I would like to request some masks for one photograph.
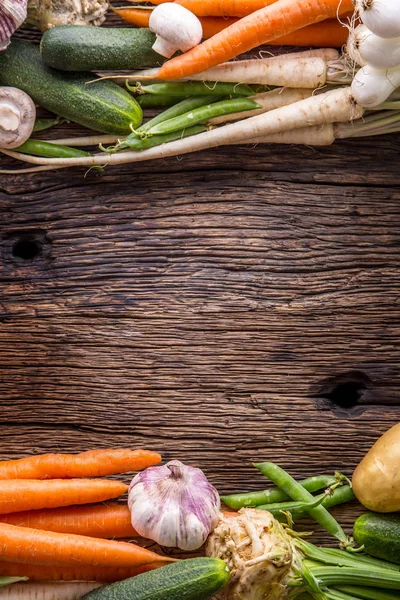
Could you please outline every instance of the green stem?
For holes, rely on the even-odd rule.
[[[354,586],[338,586],[336,589],[341,592],[355,597],[364,600],[400,600],[400,594],[396,592],[389,592],[381,590],[378,590],[374,588]]]
[[[364,586],[368,587],[389,589],[396,590],[400,590],[400,574],[390,570],[378,569],[375,572],[370,569],[361,568],[321,566],[323,567],[313,567],[310,569],[314,577],[320,582],[321,586],[338,586],[345,585]]]
[[[350,554],[341,550],[328,548],[320,548],[300,538],[296,538],[294,542],[297,548],[308,558],[328,565],[339,566],[345,566],[358,568],[377,569],[383,569],[400,573],[400,567],[382,560],[377,559],[361,553],[357,553],[357,555]]]

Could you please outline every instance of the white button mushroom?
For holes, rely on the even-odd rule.
[[[36,113],[35,105],[31,98],[24,92],[16,88],[10,87],[0,87],[0,148],[9,149],[15,148],[21,145],[28,140],[31,135],[35,123]]]
[[[156,34],[156,41],[153,46],[153,50],[164,57],[169,58],[178,50],[185,52],[198,45],[201,41],[203,32],[200,20],[191,12],[185,8],[177,4],[171,2],[167,2],[156,7],[151,14],[149,24],[150,29]]]

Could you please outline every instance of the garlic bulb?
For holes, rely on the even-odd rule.
[[[9,44],[12,35],[22,24],[25,21],[27,13],[27,0],[0,0],[0,51],[6,49]]]
[[[201,547],[219,520],[220,499],[217,491],[208,481],[204,474],[200,469],[187,466],[175,459],[163,466],[149,468],[135,476],[130,485],[128,500],[132,524],[141,536],[151,539],[163,546],[170,547],[177,547],[183,550],[190,551]]]

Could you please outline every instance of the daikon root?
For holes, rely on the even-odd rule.
[[[302,128],[252,139],[247,140],[244,142],[234,144],[290,144],[297,145],[320,146],[327,146],[332,144],[336,140],[335,135],[334,126],[331,122],[326,124]]]

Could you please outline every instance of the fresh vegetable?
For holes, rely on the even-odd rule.
[[[136,96],[136,100],[142,108],[157,108],[173,106],[188,97],[186,96],[178,96],[167,94],[159,94],[155,95],[149,94],[145,94]]]
[[[130,135],[127,139],[138,134],[146,133],[152,129],[155,126],[165,121],[172,119],[213,102],[220,100],[215,96],[192,96],[192,97],[185,99],[164,111],[160,113],[144,124],[134,133]]]
[[[249,98],[235,98],[221,101],[194,109],[186,113],[164,121],[151,127],[147,132],[148,135],[162,135],[184,130],[192,125],[206,122],[213,118],[238,112],[254,110],[261,107],[257,103]]]
[[[12,585],[0,590],[0,600],[80,600],[83,595],[99,587],[101,584],[93,582],[73,582],[67,583],[63,582],[53,583],[21,583]]]
[[[278,488],[271,488],[265,490],[253,492],[227,495],[221,497],[222,502],[234,510],[238,510],[243,507],[258,507],[256,506],[288,501],[290,497]],[[334,476],[323,475],[310,477],[297,482],[309,492],[316,492],[329,487],[334,484],[339,480],[339,476],[335,474]]]
[[[135,100],[129,93],[112,82],[108,81],[97,82],[90,85],[85,84],[91,77],[87,74],[67,74],[56,71],[46,66],[41,59],[39,51],[35,45],[14,38],[7,51],[0,53],[0,82],[5,85],[18,87],[24,91],[39,105],[58,115],[92,129],[104,132],[122,135],[131,133],[131,125],[135,127],[139,126],[142,118],[142,110]]]
[[[152,135],[147,137],[141,138],[137,136],[129,136],[123,143],[123,147],[138,151],[141,151],[170,142],[192,136],[207,131],[207,127],[203,125],[194,125],[194,126],[185,128],[185,129],[162,135]],[[108,148],[107,151],[111,151]]]
[[[0,148],[15,148],[29,139],[35,125],[36,109],[34,104],[30,97],[22,91],[16,88],[10,87],[0,87]]]
[[[400,455],[400,423],[390,429],[378,439],[357,467],[353,475],[352,481],[354,493],[360,502],[371,511],[380,512],[391,512],[400,511],[400,471],[399,467]]]
[[[372,556],[383,559],[383,560],[400,564],[400,515],[393,514],[386,514],[368,513],[359,517],[354,524],[354,536],[357,543],[363,546],[365,551]]]
[[[398,0],[354,0],[355,8],[364,24],[375,34],[383,38],[392,38],[400,36],[400,5]]]
[[[162,56],[168,58],[172,56],[178,51],[186,52],[201,42],[202,38],[202,26],[198,18],[190,11],[176,3],[169,2],[156,7],[153,11],[149,19],[149,28],[156,34],[156,40],[153,46],[153,50]]]
[[[158,453],[146,450],[114,449],[98,449],[76,454],[42,454],[16,460],[0,461],[0,479],[56,479],[87,477],[99,477],[140,470],[161,462],[161,457]]]
[[[118,70],[142,68],[162,65],[163,59],[151,49],[155,41],[155,35],[148,29],[108,28],[99,28],[71,26],[67,27],[57,27],[49,30],[42,37],[40,48],[43,60],[49,66],[64,71]]]
[[[321,505],[314,507],[307,507],[306,505],[314,502],[314,497],[306,490],[286,472],[277,465],[269,462],[265,462],[254,465],[279,488],[283,490],[293,501],[305,502],[304,508],[309,515],[313,518],[333,536],[338,540],[343,547],[350,547],[354,541],[345,534],[342,528],[327,510]]]
[[[312,25],[303,28],[286,36],[271,41],[270,44],[276,46],[289,45],[310,47],[333,47],[337,48],[342,46],[346,43],[348,36],[348,29],[342,22],[337,19],[328,19],[328,20]],[[138,27],[144,28],[148,27],[152,8],[138,7],[133,6],[131,7],[123,7],[113,8],[114,12],[127,22]],[[204,39],[208,39],[225,29],[237,21],[237,18],[232,17],[228,18],[218,17],[202,17],[200,20],[202,26]],[[351,16],[350,12],[349,15],[343,15],[342,20]]]
[[[243,18],[218,34],[194,48],[187,53],[174,58],[163,65],[159,72],[159,79],[172,80],[191,76],[216,66],[238,55],[277,38],[291,33],[306,26],[353,11],[352,0],[322,0],[280,0],[280,1]]]
[[[220,506],[220,500],[217,492],[200,469],[185,465],[179,461],[175,460],[159,467],[152,467],[134,477],[131,483],[128,498],[128,505],[131,512],[131,521],[133,526],[143,537],[151,539],[163,546],[174,547],[189,551],[197,549],[201,547],[218,521]]]
[[[356,586],[337,586],[335,589],[336,592],[340,592],[343,594],[339,600],[350,600],[354,598],[356,599],[369,600],[399,600],[400,596],[399,593],[381,590],[377,591],[375,588],[371,588]]]
[[[385,39],[374,34],[363,24],[361,24],[350,32],[347,48],[348,53],[355,63],[364,66],[367,64],[377,69],[388,69],[396,67],[400,64],[400,37]]]
[[[128,490],[128,486],[119,481],[99,479],[100,480],[86,479],[62,480],[53,479],[49,481],[20,479],[1,481],[0,490],[0,514],[14,513],[26,510],[30,510],[68,506],[75,504],[85,504],[93,502],[98,502],[117,497],[123,494]]]
[[[229,114],[213,118],[208,121],[208,125],[218,125],[222,123],[243,119],[267,112],[283,106],[291,104],[311,96],[313,93],[313,89],[306,89],[278,88],[271,91],[258,94],[250,98],[253,100],[260,106],[260,108],[243,112]],[[269,501],[267,500],[262,502],[265,503]]]
[[[91,156],[91,153],[67,146],[59,145],[40,140],[29,139],[23,144],[14,149],[21,153],[40,157],[61,158],[69,158]]]
[[[101,25],[105,20],[108,7],[108,0],[28,0],[28,15],[27,22],[43,31],[57,26],[68,25],[74,25],[85,26],[83,25],[97,26]]]
[[[367,64],[359,70],[355,75],[351,87],[354,98],[360,105],[366,108],[374,108],[385,102],[390,95],[400,86],[400,65],[392,69],[380,70],[374,68]]]
[[[0,522],[25,527],[62,533],[82,535],[99,538],[128,538],[137,537],[138,533],[132,528],[128,506],[120,504],[95,504],[43,510],[30,511],[0,515]]]
[[[12,34],[19,28],[26,19],[27,11],[27,0],[3,0],[0,4],[0,51],[1,51],[7,48],[10,42]]]
[[[247,85],[243,84],[221,83],[193,81],[194,82],[185,82],[157,83],[143,86],[141,85],[133,86],[127,85],[128,89],[133,92],[141,94],[166,95],[174,95],[181,97],[199,96],[201,95],[208,96],[212,95],[219,96],[243,96],[247,97],[254,94],[252,88]]]
[[[0,537],[3,549],[2,558],[4,562],[54,566],[81,566],[114,567],[134,567],[154,563],[166,563],[174,560],[167,557],[158,555],[146,549],[131,543],[87,537],[78,535],[57,533],[0,523]]]
[[[287,514],[290,513],[292,521],[296,521],[304,517],[309,513],[309,509],[315,508],[320,505],[326,509],[351,501],[355,499],[351,486],[343,486],[337,488],[330,492],[313,497],[313,501],[306,502],[302,501],[297,501],[267,504],[258,506],[257,508],[269,511],[278,521],[287,522]]]
[[[111,567],[85,566],[50,566],[25,564],[0,562],[0,576],[4,573],[8,573],[12,575],[26,575],[30,581],[44,582],[53,581],[95,581],[103,583],[111,583],[123,580],[154,569],[159,568],[165,564],[161,562],[153,563],[136,567],[123,568],[119,567],[109,568]]]
[[[231,571],[231,578],[228,584],[221,592],[219,597],[229,600],[239,600],[245,598],[256,600],[271,598],[278,600],[287,600],[307,591],[313,598],[334,600],[327,588],[349,585],[375,588],[375,600],[379,600],[385,596],[380,596],[381,590],[400,590],[400,573],[383,566],[373,569],[356,555],[336,549],[336,555],[325,549],[316,547],[306,542],[276,521],[269,512],[250,508],[242,508],[236,516],[222,516],[220,522],[207,541],[206,554],[220,558],[226,562]]]
[[[84,597],[85,600],[115,600],[123,598],[133,598],[137,600],[178,600],[207,600],[215,595],[229,581],[229,571],[224,561],[214,558],[196,558],[180,561],[151,572],[95,590]]]
[[[48,165],[51,169],[75,166],[87,166],[101,164],[124,164],[152,160],[163,157],[180,155],[218,146],[245,143],[249,140],[268,138],[274,134],[285,133],[297,129],[315,127],[335,123],[335,131],[342,137],[357,135],[372,135],[377,132],[377,125],[368,124],[362,134],[363,122],[361,118],[364,110],[355,103],[350,92],[349,88],[340,88],[297,102],[289,106],[284,106],[260,115],[205,132],[187,139],[183,139],[138,153],[133,151],[104,156],[97,154],[92,157],[72,159],[41,159],[34,157],[24,157],[23,161],[38,165]],[[380,116],[383,122],[379,131],[387,133],[399,127],[399,115],[397,112],[390,127],[387,119]],[[358,126],[353,134],[351,120],[360,119]],[[11,151],[4,151],[9,155],[19,159],[23,155]],[[343,128],[345,133],[337,129],[339,123],[345,124]]]

